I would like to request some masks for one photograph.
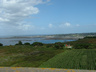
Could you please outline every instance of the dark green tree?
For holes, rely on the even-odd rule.
[[[0,42],[0,46],[3,46],[2,42],[1,44]]]
[[[23,45],[21,41],[20,41],[16,44],[14,45]]]
[[[22,42],[20,41],[17,43],[20,45],[22,45]]]

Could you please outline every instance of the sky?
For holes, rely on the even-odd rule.
[[[27,35],[50,34],[60,34],[77,33],[83,33],[96,32],[96,0],[0,0],[0,36],[15,35]]]

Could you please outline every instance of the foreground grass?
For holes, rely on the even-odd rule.
[[[55,49],[50,47],[48,48],[45,46],[39,46],[35,47],[31,46],[18,45],[16,46],[6,46],[0,47],[0,67],[39,67],[54,68],[60,68],[75,69],[85,69],[96,70],[96,50],[94,49],[77,49],[79,50],[75,49],[68,50],[64,49]]]
[[[65,50],[57,50],[52,48],[48,48],[45,46],[38,46],[40,47],[36,46],[38,47],[27,46],[21,45],[22,46],[17,45],[19,46],[6,46],[0,47],[0,66],[3,67],[38,67],[39,66],[44,62],[53,57],[59,53],[63,52]]]
[[[46,67],[51,68],[60,68],[75,69],[90,69],[88,70],[92,69],[90,70],[96,70],[96,50],[89,50],[83,49],[81,50],[69,50],[60,54],[57,55],[51,59],[50,59],[46,62],[40,65],[42,66],[39,67],[45,67],[48,68]]]

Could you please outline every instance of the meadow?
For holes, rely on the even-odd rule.
[[[46,62],[44,62],[44,63],[40,65],[40,67],[53,68],[58,68],[73,69],[85,69],[92,70],[96,70],[96,50],[92,50],[88,49],[76,50],[77,49],[73,50],[67,50],[67,51],[57,55],[54,57],[50,59]]]
[[[38,67],[39,66],[44,62],[58,54],[62,52],[64,51],[62,50],[58,50],[51,48],[47,48],[44,46],[39,46],[35,47],[28,45],[24,46],[26,45],[18,45],[14,46],[1,46],[0,49],[0,67]]]
[[[13,45],[7,46],[0,46],[0,67],[36,67],[51,68],[55,68],[72,69],[81,69],[96,70],[96,38],[86,38],[82,39],[78,39],[80,40],[64,43],[59,42],[52,44],[45,44],[38,42],[36,42],[32,44],[27,43],[23,44],[22,43],[20,40],[18,44],[11,46]],[[73,47],[70,49],[65,47],[64,44],[69,44]]]

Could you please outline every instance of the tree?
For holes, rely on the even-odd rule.
[[[3,46],[2,42],[1,44],[0,42],[0,46]]]
[[[21,41],[20,41],[15,45],[23,45]]]
[[[20,41],[17,43],[20,45],[22,45],[22,42]]]

